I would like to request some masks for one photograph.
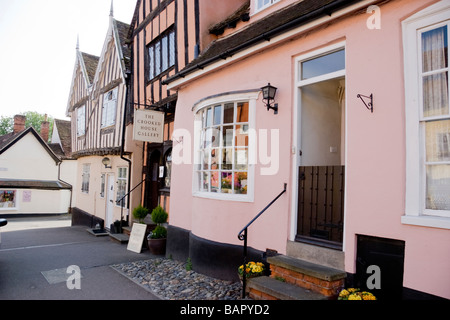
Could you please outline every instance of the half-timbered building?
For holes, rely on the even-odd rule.
[[[247,2],[242,0],[219,1],[215,0],[138,0],[132,22],[129,37],[132,43],[131,47],[133,52],[133,74],[131,82],[131,100],[135,109],[157,110],[165,113],[164,143],[158,143],[148,142],[144,144],[143,177],[146,181],[143,192],[142,204],[150,209],[160,205],[170,213],[169,205],[171,184],[172,149],[173,143],[172,138],[177,100],[177,93],[168,89],[164,81],[176,74],[198,56],[199,52],[205,48],[216,36],[209,32],[209,28],[217,22],[223,20],[234,12]]]
[[[111,9],[109,28],[100,57],[81,52],[77,44],[75,68],[67,109],[67,115],[72,119],[72,154],[78,161],[78,188],[73,210],[73,219],[75,224],[102,225],[108,230],[113,222],[127,219],[130,206],[133,202],[140,203],[140,194],[135,198],[127,197],[131,184],[135,183],[133,175],[132,164],[137,164],[140,168],[142,156],[142,145],[132,140],[129,132],[133,131],[127,125],[126,109],[127,93],[127,75],[130,65],[130,51],[127,44],[126,39],[130,25],[114,19]],[[141,177],[137,176],[136,180],[140,181]]]

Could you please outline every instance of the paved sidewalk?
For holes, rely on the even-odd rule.
[[[96,237],[88,233],[85,227],[69,227],[70,219],[61,217],[32,218],[8,219],[8,226],[1,230],[2,242],[0,246],[0,300],[158,300],[156,296],[125,277],[111,267],[113,265],[155,258],[148,252],[137,254],[127,250],[127,246],[111,241],[109,237]],[[81,272],[80,289],[70,290],[68,286],[70,274],[66,272],[70,266],[78,266]]]
[[[71,227],[71,215],[61,215],[61,216],[23,217],[7,218],[8,224],[0,229],[0,233],[24,230],[37,229],[57,228],[64,227]]]

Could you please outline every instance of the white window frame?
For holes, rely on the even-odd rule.
[[[82,193],[89,194],[90,186],[90,173],[91,165],[89,164],[83,164],[82,167],[82,178],[81,189]]]
[[[77,122],[77,136],[80,137],[85,135],[86,131],[86,107],[84,104],[83,106],[79,107],[76,112],[77,112],[77,118],[76,116]]]
[[[431,25],[437,27],[446,21],[449,22],[450,12],[450,3],[446,1],[441,1],[419,12],[402,22],[405,72],[405,104],[406,138],[406,182],[405,205],[405,214],[401,219],[402,223],[407,224],[439,228],[450,229],[450,211],[436,210],[426,210],[426,199],[425,144],[424,129],[425,123],[421,117],[422,111],[422,86],[420,80],[422,76],[421,67],[422,65],[420,36],[423,30],[430,30]]]
[[[212,97],[204,99],[194,105],[193,110],[195,118],[194,127],[194,157],[193,180],[193,196],[202,198],[241,202],[254,202],[254,196],[255,162],[256,156],[256,134],[252,134],[255,130],[255,117],[257,100],[261,91],[259,89],[240,92],[222,94]],[[238,103],[241,102],[249,102],[249,145],[248,149],[247,194],[235,194],[208,192],[200,190],[197,167],[201,165],[200,148],[202,125],[202,120],[200,117],[200,111],[206,108],[216,105],[230,103]]]
[[[115,201],[117,207],[121,207],[121,205],[118,201],[123,197],[121,196],[123,195],[119,194],[120,188],[120,184],[123,183],[125,187],[125,192],[124,196],[127,192],[128,182],[128,176],[129,172],[128,171],[128,167],[118,167],[117,182],[116,201],[116,203]],[[125,209],[127,202],[127,198],[125,198],[123,202],[123,206]],[[125,177],[121,176],[121,170],[125,170]]]
[[[259,12],[267,8],[280,1],[281,0],[254,0],[255,6],[255,13]],[[264,3],[260,6],[259,2],[261,1],[265,1],[269,2],[265,4]]]
[[[116,121],[117,108],[118,96],[118,88],[115,88],[105,93],[103,98],[102,119],[101,128],[104,128],[115,125]]]
[[[100,196],[101,198],[105,198],[106,186],[106,174],[101,174],[100,189]]]

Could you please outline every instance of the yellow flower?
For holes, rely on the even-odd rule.
[[[361,296],[358,295],[358,294],[352,293],[354,294],[350,294],[348,298],[348,300],[362,300]]]
[[[349,291],[348,291],[345,289],[341,291],[339,295],[339,297],[345,297],[349,295]]]
[[[362,292],[362,299],[365,300],[376,300],[376,298],[372,293],[366,292]]]

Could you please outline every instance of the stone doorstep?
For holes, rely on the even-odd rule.
[[[111,240],[118,242],[122,244],[127,244],[129,241],[129,235],[125,234],[109,234]]]
[[[270,257],[266,260],[270,263],[271,273],[271,278],[275,279],[280,278],[284,279],[289,284],[301,287],[305,289],[313,291],[327,297],[331,297],[335,296],[344,283],[347,274],[343,271],[297,259],[281,255],[273,257]]]
[[[132,228],[130,227],[122,227],[123,231],[123,233],[127,235],[131,235]]]
[[[284,282],[265,276],[248,279],[247,286],[247,291],[251,299],[258,300],[327,300],[327,297],[318,293]]]
[[[302,260],[282,255],[277,255],[279,256],[268,257],[267,262],[271,265],[278,266],[285,269],[290,270],[294,272],[330,282],[335,281],[341,280],[346,278],[346,272],[332,268],[316,264]]]

